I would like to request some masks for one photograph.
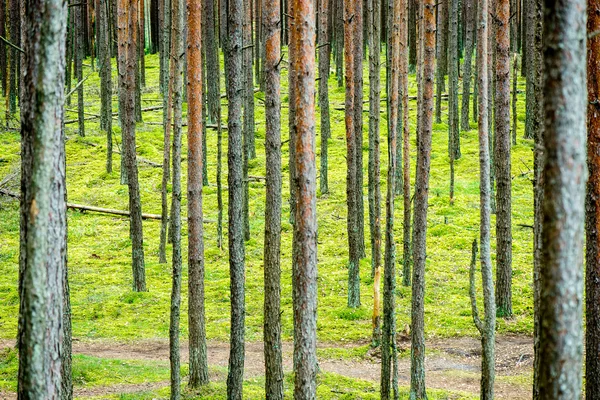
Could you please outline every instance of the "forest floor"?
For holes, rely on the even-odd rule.
[[[427,341],[426,375],[428,388],[450,393],[448,398],[465,398],[476,397],[479,392],[479,379],[481,348],[478,338],[461,338],[435,339]],[[498,336],[496,340],[496,399],[525,399],[531,396],[531,381],[533,350],[531,338],[520,336]],[[169,345],[167,340],[145,340],[131,343],[106,341],[83,342],[75,341],[73,345],[73,354],[104,359],[114,359],[124,363],[130,362],[169,361]],[[380,377],[380,353],[372,350],[361,358],[347,358],[319,357],[319,372],[378,384]],[[98,398],[145,393],[168,387],[169,380],[146,381],[138,383],[120,383],[96,386],[76,386],[74,393],[77,398]],[[225,380],[229,353],[229,344],[217,341],[209,341],[207,345],[208,360],[211,366],[211,381]],[[245,358],[245,379],[260,379],[264,374],[263,343],[249,341],[246,345]],[[410,343],[406,337],[399,337],[399,385],[406,386],[410,385]],[[289,373],[292,369],[293,343],[283,342],[284,373]],[[319,350],[360,347],[365,343],[319,343]],[[15,341],[0,341],[0,351],[13,346]],[[182,361],[187,362],[188,348],[185,342],[181,349]],[[15,398],[14,394],[4,392],[3,398]],[[345,394],[343,387],[333,392]]]
[[[143,222],[147,292],[137,293],[131,290],[131,245],[128,218],[68,210],[68,261],[74,343],[73,378],[77,395],[84,396],[94,390],[106,390],[96,397],[135,400],[168,397],[169,366],[167,352],[172,267],[158,262],[160,221],[147,220]],[[442,123],[434,123],[428,219],[425,301],[425,333],[427,340],[427,381],[430,399],[478,398],[480,345],[472,319],[469,292],[469,266],[472,240],[479,236],[479,169],[477,124],[471,120],[471,130],[460,133],[462,157],[455,162],[456,182],[454,204],[448,200],[449,177],[447,100],[442,101]],[[373,301],[367,194],[368,113],[364,112],[364,193],[366,258],[361,261],[361,307],[347,308],[346,141],[343,110],[345,90],[330,75],[331,131],[329,142],[329,194],[317,193],[318,242],[318,353],[320,364],[318,399],[378,399],[379,358],[370,348]],[[513,318],[498,320],[498,374],[496,385],[498,397],[511,398],[531,397],[531,337],[533,330],[532,250],[533,198],[532,194],[533,140],[523,139],[525,114],[524,80],[518,80],[518,141],[512,148]],[[93,73],[85,83],[86,136],[80,137],[77,130],[76,95],[67,109],[66,148],[68,202],[124,210],[128,207],[127,187],[120,184],[120,153],[113,154],[113,172],[106,172],[106,133],[99,129],[99,76]],[[264,378],[262,374],[263,274],[265,183],[260,179],[249,183],[250,240],[246,242],[246,308],[247,378],[244,384],[245,399],[264,398]],[[224,399],[230,315],[228,250],[218,248],[215,222],[204,224],[205,253],[206,331],[209,342],[211,374],[218,379],[191,397],[201,399]],[[0,354],[0,396],[16,391],[17,356],[8,346],[16,336],[18,308],[19,202],[0,194],[0,340],[6,340]],[[158,56],[146,56],[146,85],[142,94],[143,122],[136,124],[137,152],[140,157],[139,178],[143,213],[160,214],[162,170],[156,167],[163,160],[162,101],[158,87]],[[290,366],[293,333],[291,268],[292,226],[289,222],[288,145],[282,147],[283,197],[281,263],[281,318],[287,371]],[[0,135],[0,189],[19,192],[20,137],[16,120],[9,120]],[[403,201],[396,199],[395,230],[397,261],[396,315],[398,328],[410,325],[411,287],[401,286]],[[217,220],[217,194],[216,185],[217,139],[215,130],[207,130],[207,185],[203,190],[205,219]],[[256,158],[249,161],[250,176],[265,176],[265,143],[264,93],[256,92]],[[187,226],[184,221],[182,234],[183,270],[181,316],[181,342],[187,340]],[[381,110],[381,193],[385,195],[387,180],[387,122],[383,100]],[[400,360],[401,399],[406,397],[410,356],[409,343],[402,340]],[[410,100],[411,184],[416,163],[416,100]],[[282,69],[282,141],[288,140],[287,69]],[[224,243],[227,244],[227,132],[223,131]],[[182,215],[187,214],[187,166],[185,149],[182,176]],[[115,117],[113,127],[115,150],[120,148],[120,128]],[[317,107],[317,162],[320,167],[320,115]],[[414,75],[409,75],[409,95],[418,93]],[[293,387],[293,375],[286,373],[286,395]],[[223,124],[227,123],[227,100],[222,98]],[[492,261],[495,257],[495,230],[492,226]],[[113,111],[117,111],[117,89],[113,89]],[[368,93],[367,66],[365,62],[365,101]],[[478,278],[478,304],[482,307],[480,284]],[[0,116],[5,115],[4,101],[0,101]],[[187,376],[187,363],[182,363],[182,376]],[[184,128],[183,147],[188,147]],[[112,82],[117,82],[115,67]]]

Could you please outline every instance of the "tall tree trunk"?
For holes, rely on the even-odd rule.
[[[328,182],[328,141],[331,135],[330,130],[329,100],[328,87],[328,82],[330,65],[331,43],[329,32],[328,16],[330,11],[329,4],[331,0],[319,0],[319,75],[319,103],[321,118],[321,153],[320,178],[320,187],[321,195],[329,193]]]
[[[146,6],[147,2],[144,0],[140,0],[139,9],[139,47],[140,77],[140,84],[142,88],[146,86],[145,63],[145,57],[146,39],[147,37],[145,29],[146,27]]]
[[[188,176],[187,180],[188,222],[188,265],[189,273],[188,284],[189,310],[188,314],[189,336],[189,387],[194,388],[209,383],[206,341],[204,296],[204,275],[203,204],[203,165],[204,161],[202,140],[204,135],[202,112],[203,107],[202,46],[202,29],[201,25],[202,17],[202,3],[194,0],[187,0],[187,24],[188,28],[187,41],[188,112]]]
[[[449,0],[441,0],[437,9],[437,28],[436,32],[437,38],[437,55],[436,78],[436,98],[435,119],[436,123],[442,123],[441,113],[442,97],[445,85],[445,76],[448,69],[448,51],[449,47],[448,43],[449,37]]]
[[[363,100],[363,9],[363,1],[357,0],[355,6],[355,11],[353,19],[355,19],[353,39],[354,65],[355,70],[354,75],[355,82],[354,87],[355,104],[354,111],[354,137],[355,141],[356,185],[355,193],[357,209],[356,220],[358,252],[360,258],[365,258],[364,221],[363,180],[363,132],[362,128]]]
[[[582,387],[582,352],[583,242],[585,183],[587,176],[585,161],[586,157],[586,48],[586,0],[563,1],[545,0],[544,7],[544,117],[545,166],[543,171],[545,182],[544,188],[540,314],[541,320],[540,357],[543,361],[539,366],[539,399],[572,399],[580,397]]]
[[[389,91],[388,159],[389,159],[387,178],[385,251],[384,262],[384,296],[382,337],[381,341],[382,349],[381,378],[381,399],[386,400],[390,399],[391,386],[392,362],[395,357],[396,349],[395,289],[396,285],[394,223],[394,215],[396,156],[397,137],[396,133],[398,120],[398,101],[401,60],[400,47],[401,40],[400,33],[402,0],[394,0],[391,14],[390,45],[390,63],[391,75]],[[394,399],[398,394],[394,392]]]
[[[7,96],[7,64],[8,50],[6,45],[3,41],[0,45],[0,78],[2,94],[3,98]],[[0,35],[6,38],[6,27],[7,1],[0,2]]]
[[[98,52],[98,64],[101,82],[100,86],[101,96],[101,114],[100,127],[106,131],[107,139],[107,152],[106,169],[108,173],[112,173],[112,85],[110,48],[109,7],[107,0],[96,0],[97,5],[96,10],[98,14],[96,21]]]
[[[242,398],[242,389],[244,361],[245,289],[243,213],[243,173],[242,169],[243,157],[242,138],[243,134],[241,121],[242,115],[242,86],[243,80],[242,69],[243,53],[242,30],[244,5],[242,0],[228,0],[228,29],[226,74],[228,75],[228,83],[227,90],[229,102],[228,111],[228,189],[229,203],[228,209],[229,221],[228,228],[231,302],[231,324],[229,368],[227,382],[227,392],[229,400]]]
[[[380,298],[381,266],[381,201],[380,178],[380,133],[379,129],[380,119],[380,99],[381,95],[380,76],[381,34],[380,30],[381,18],[381,0],[367,0],[367,13],[369,60],[369,157],[368,171],[369,211],[371,241],[371,250],[372,270],[371,274],[374,279],[373,288],[374,292],[373,315],[372,321],[373,325],[373,345],[379,346],[381,331]]]
[[[454,200],[454,161],[460,154],[459,134],[460,134],[459,117],[458,74],[459,65],[458,44],[458,19],[459,9],[458,4],[459,0],[449,0],[450,12],[449,47],[448,57],[449,63],[448,67],[449,75],[448,118],[448,143],[450,166],[450,186],[449,201],[452,206]]]
[[[496,221],[496,260],[497,264],[496,273],[496,293],[497,313],[499,317],[512,317],[512,266],[511,191],[512,186],[510,150],[511,146],[510,127],[510,0],[496,0],[496,9],[495,16],[498,20],[496,24],[497,31],[496,38],[496,67],[495,114],[494,112],[495,122],[494,158],[497,188],[496,195],[497,216]]]
[[[264,330],[265,384],[266,398],[275,400],[283,399],[283,373],[281,343],[281,269],[280,265],[282,188],[281,159],[281,114],[279,61],[281,52],[280,19],[280,4],[279,0],[265,2],[262,12],[263,29],[265,34],[265,58],[264,62],[266,139],[265,146],[267,171],[266,178],[265,228],[264,251]]]
[[[596,37],[588,40],[588,62],[587,66],[588,86],[588,158],[589,180],[587,184],[586,209],[586,334],[585,338],[586,348],[586,383],[585,387],[586,399],[600,398],[600,359],[594,355],[600,354],[600,248],[599,244],[600,206],[599,200],[600,194],[600,109],[596,103],[600,93],[600,38]],[[592,0],[588,0],[588,19],[587,28],[588,34],[600,30],[600,4]]]
[[[470,97],[472,73],[472,59],[474,47],[474,32],[476,23],[475,2],[472,0],[463,0],[465,5],[465,26],[466,30],[465,45],[465,54],[463,68],[463,89],[461,115],[461,125],[460,129],[463,131],[470,131],[470,126],[469,112],[470,110]]]
[[[488,62],[488,15],[489,9],[487,0],[483,0],[479,4],[477,19],[478,31],[477,45],[478,49],[477,63],[478,77],[478,88],[480,100],[478,112],[479,153],[480,173],[480,232],[481,252],[480,256],[482,281],[484,296],[484,321],[480,320],[477,310],[475,290],[475,265],[476,243],[474,243],[474,250],[471,268],[470,287],[470,293],[474,322],[481,335],[482,351],[481,368],[482,372],[480,393],[481,399],[492,400],[494,396],[495,366],[495,326],[496,310],[490,247],[491,225],[491,213],[490,166],[488,110],[488,104],[487,100],[489,80],[487,68]]]
[[[74,35],[75,48],[74,55],[74,67],[75,77],[79,85],[83,79],[83,71],[82,66],[84,55],[84,37],[85,33],[83,25],[84,16],[83,9],[86,3],[81,3],[74,6],[74,20],[75,24]],[[82,83],[77,89],[78,105],[78,132],[79,136],[84,137],[85,135],[84,94],[84,88]]]
[[[409,47],[409,71],[415,71],[417,64],[417,44],[420,40],[417,36],[417,25],[418,21],[417,16],[417,10],[421,4],[416,0],[408,0],[409,2],[408,24],[409,40],[408,39]]]
[[[9,77],[9,95],[7,111],[8,115],[11,116],[15,114],[17,110],[17,101],[19,77],[18,68],[18,60],[20,59],[20,55],[15,48],[11,48],[10,53],[9,68],[10,72]],[[21,37],[20,29],[19,0],[10,0],[9,11],[9,25],[10,41],[18,46],[20,45],[20,35]]]
[[[70,343],[70,314],[64,313],[68,307],[68,289],[66,285],[67,239],[65,159],[63,119],[65,52],[66,25],[56,21],[64,21],[67,16],[66,2],[50,0],[24,2],[23,31],[28,32],[23,41],[24,54],[22,67],[23,77],[23,88],[21,106],[21,156],[20,245],[19,268],[19,292],[20,298],[18,343],[19,355],[18,385],[17,389],[19,398],[60,398],[69,399],[73,396],[70,375],[70,348],[65,345],[67,335]],[[62,376],[63,371],[70,376]]]
[[[336,73],[338,86],[342,87],[344,83],[344,46],[345,42],[344,27],[344,5],[343,7],[344,0],[331,0],[334,2],[333,15],[334,13],[333,19],[334,23],[335,41],[334,56],[336,63]]]
[[[408,37],[408,28],[407,24],[408,10],[408,0],[402,0],[400,7],[402,12],[401,19],[400,58],[400,89],[402,94],[403,128],[403,169],[404,177],[403,182],[404,186],[403,193],[403,278],[402,282],[403,286],[410,286],[411,282],[411,186],[410,163],[410,122],[409,118],[410,114],[408,90],[408,47],[407,43]]]
[[[425,384],[425,376],[424,303],[425,277],[426,245],[427,215],[432,129],[434,67],[435,61],[435,0],[425,0],[424,4],[423,35],[423,76],[422,84],[423,88],[422,111],[419,134],[417,164],[417,178],[415,188],[414,229],[413,260],[414,260],[412,289],[411,332],[411,398],[418,399],[426,399]]]
[[[348,282],[348,307],[360,307],[360,278],[359,271],[360,253],[358,219],[359,206],[357,202],[358,198],[357,191],[357,145],[355,123],[355,108],[359,107],[362,113],[362,102],[357,104],[356,88],[356,80],[354,76],[356,72],[355,63],[355,43],[353,38],[357,28],[356,7],[358,3],[353,0],[344,0],[344,6],[345,12],[344,16],[345,50],[346,77],[345,120],[346,129],[347,161],[346,193],[347,197],[347,224],[349,251]]]
[[[294,188],[297,200],[293,244],[293,264],[292,279],[293,283],[294,335],[294,368],[295,376],[294,399],[316,399],[316,388],[317,360],[316,355],[317,281],[317,237],[315,127],[315,73],[316,29],[315,6],[313,0],[291,0],[292,22],[290,36],[290,72],[295,76],[293,80],[295,87],[290,102],[295,104],[294,124],[296,128],[294,137],[295,157],[295,175]]]
[[[134,94],[137,53],[135,40],[137,36],[137,19],[136,0],[118,0],[118,19],[119,49],[118,53],[119,71],[119,106],[121,110],[121,122],[123,154],[122,155],[127,172],[129,199],[130,223],[130,238],[132,242],[133,291],[146,291],[141,206],[136,156],[135,123],[135,98]]]

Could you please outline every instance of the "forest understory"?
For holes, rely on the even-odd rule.
[[[147,292],[132,292],[130,220],[114,215],[68,210],[68,261],[74,344],[74,393],[77,398],[149,399],[169,397],[168,337],[171,265],[158,263],[160,221],[143,221]],[[455,194],[451,204],[449,190],[448,124],[434,124],[427,239],[425,333],[427,340],[427,376],[429,399],[478,399],[481,344],[472,317],[469,296],[469,266],[472,240],[479,236],[479,169],[477,124],[471,121],[471,131],[460,131],[462,158],[455,160]],[[346,146],[344,120],[344,87],[339,87],[334,74],[330,76],[331,137],[329,141],[329,194],[317,193],[318,240],[318,399],[378,399],[380,366],[378,352],[371,349],[373,290],[370,253],[360,263],[360,308],[347,307],[348,259],[346,221]],[[533,140],[523,139],[525,112],[525,81],[520,78],[517,87],[517,143],[512,148],[513,317],[498,320],[496,397],[508,399],[530,398],[532,378],[533,291],[532,287],[533,243]],[[66,109],[66,150],[68,202],[96,207],[123,210],[128,208],[127,186],[120,184],[120,153],[114,154],[112,174],[106,172],[106,135],[99,127],[100,94],[98,73],[91,73],[89,58],[84,73],[91,74],[85,82],[86,137],[78,137],[76,103]],[[211,384],[192,394],[185,389],[182,395],[197,398],[225,398],[229,331],[229,271],[227,246],[218,249],[216,227],[217,204],[216,185],[217,145],[216,131],[209,126],[207,133],[207,160],[208,186],[204,186],[206,319]],[[249,161],[249,206],[250,240],[246,241],[246,362],[244,390],[245,398],[264,398],[264,368],[262,350],[263,302],[263,242],[265,203],[265,138],[264,93],[255,92],[255,132],[257,157]],[[18,361],[13,343],[17,333],[19,242],[19,203],[9,196],[0,194],[0,398],[15,398]],[[143,121],[136,125],[141,203],[143,213],[160,214],[163,145],[162,98],[159,92],[159,56],[146,54],[146,86],[142,92]],[[288,144],[282,146],[283,197],[281,262],[282,268],[282,330],[286,397],[291,394],[291,341],[293,336],[291,262],[293,228],[289,221]],[[19,193],[20,139],[17,121],[8,120],[0,139],[0,191]],[[403,201],[396,201],[395,233],[399,276],[396,297],[397,326],[405,332],[410,324],[411,289],[401,285]],[[410,376],[410,342],[406,333],[399,335],[399,377],[402,393],[406,394]],[[411,149],[411,166],[416,164],[416,79],[413,73],[409,77]],[[288,137],[288,102],[287,71],[282,69],[282,142]],[[187,287],[187,237],[185,219],[182,228],[183,287]],[[382,101],[381,114],[381,154],[387,154],[387,115]],[[181,341],[187,341],[187,293],[182,294]],[[184,151],[182,167],[182,211],[185,218],[187,165]],[[114,116],[115,149],[120,150],[120,129]],[[366,133],[362,151],[366,172],[368,146]],[[442,120],[447,121],[447,97],[442,98]],[[365,133],[368,125],[367,102],[362,116]],[[367,183],[365,178],[365,220],[368,220]],[[368,96],[368,71],[365,67],[365,100]],[[495,260],[495,233],[492,229],[492,260]],[[381,171],[387,171],[387,157],[381,157]],[[385,194],[386,176],[381,175],[381,192]],[[222,99],[224,126],[228,101]],[[118,111],[116,90],[113,96],[113,112]],[[182,375],[187,375],[185,344]],[[223,149],[227,149],[227,131],[223,131]],[[4,101],[0,102],[0,115],[4,115]],[[321,138],[317,123],[317,150]],[[184,127],[183,148],[188,147]],[[227,182],[225,160],[223,182]],[[182,113],[186,122],[186,103]],[[118,79],[113,65],[113,80]]]

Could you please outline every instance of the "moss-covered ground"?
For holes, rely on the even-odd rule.
[[[107,340],[128,341],[168,337],[171,264],[158,264],[159,221],[150,220],[143,222],[148,293],[134,293],[131,288],[129,221],[123,217],[68,211],[69,267],[74,337],[81,341]],[[449,202],[449,161],[447,153],[447,127],[446,123],[434,125],[428,225],[425,313],[426,337],[476,336],[468,295],[468,271],[472,239],[479,237],[479,192],[478,139],[475,122],[469,132],[461,132],[462,158],[456,161],[456,191],[454,205]],[[329,141],[329,195],[318,194],[317,208],[319,229],[318,268],[318,337],[320,341],[363,343],[360,352],[367,352],[363,344],[370,339],[373,283],[371,278],[368,219],[365,213],[367,256],[361,263],[361,308],[347,309],[347,255],[345,184],[346,173],[344,111],[344,90],[331,75],[330,90],[332,136]],[[513,319],[498,321],[498,333],[530,335],[532,331],[532,231],[519,225],[532,225],[532,141],[523,139],[525,109],[524,82],[519,81],[517,144],[512,148],[513,244]],[[77,137],[77,123],[66,125],[67,181],[69,202],[119,209],[127,209],[127,187],[120,184],[120,154],[114,154],[112,174],[105,171],[106,135],[99,128],[98,119],[86,120],[86,138]],[[250,182],[250,218],[251,238],[246,244],[246,341],[262,340],[263,281],[262,259],[265,200],[264,181]],[[10,339],[16,336],[18,305],[17,283],[19,228],[18,203],[0,197],[0,338]],[[227,341],[229,333],[229,275],[227,246],[221,251],[217,246],[216,223],[205,223],[206,303],[208,339]],[[291,256],[292,228],[288,221],[288,148],[286,144],[283,149],[284,196],[282,220],[282,332],[284,340],[291,340],[293,333],[291,283]],[[122,377],[152,374],[156,380],[168,379],[167,365],[122,364],[76,356],[75,383],[82,386],[96,381],[95,373],[85,373],[99,368],[122,371]],[[139,156],[162,163],[162,111],[143,112],[144,123],[138,123],[136,130]],[[328,390],[333,398],[372,398],[376,398],[376,385],[325,374],[320,377],[320,391]],[[140,186],[143,212],[160,214],[161,169],[140,162]],[[217,210],[216,173],[217,147],[216,131],[208,129],[208,186],[204,188],[204,214],[207,219],[216,220]],[[7,128],[0,136],[0,179],[19,170],[19,132]],[[250,175],[265,176],[264,138],[265,134],[263,93],[256,93],[256,159],[250,161]],[[142,107],[162,105],[158,87],[159,64],[157,55],[147,55],[146,60],[146,79]],[[410,287],[401,287],[399,275],[397,295],[397,317],[399,328],[410,323]],[[99,77],[93,73],[84,85],[86,112],[99,114]],[[385,193],[387,162],[386,113],[382,102],[381,125],[382,193]],[[288,137],[287,72],[282,71],[282,140]],[[396,225],[397,260],[402,261],[402,201],[396,201]],[[411,164],[413,180],[416,161],[415,131],[416,101],[411,100]],[[7,390],[14,381],[6,353],[0,361],[0,385],[8,379]],[[364,136],[365,210],[367,214],[367,129],[368,115],[364,112]],[[209,386],[200,398],[220,398],[224,392],[224,382]],[[187,338],[187,296],[184,292],[182,302],[181,338]],[[260,397],[261,380],[246,382],[248,398]],[[184,222],[183,238],[184,260],[183,288],[187,287],[186,226]],[[183,163],[183,212],[185,216],[187,167]],[[114,120],[115,149],[120,146],[120,128]],[[411,96],[417,95],[415,77],[411,74],[409,82]],[[74,98],[65,119],[76,119]],[[319,117],[317,113],[317,154],[320,148]],[[368,96],[368,80],[365,68],[365,101]],[[344,387],[348,394],[335,394],[338,387]],[[224,156],[223,181],[226,186],[226,160]],[[227,114],[226,100],[222,99],[224,120]],[[155,394],[120,398],[152,398]],[[113,95],[113,110],[117,110],[116,90]],[[447,119],[447,105],[444,101],[443,120]],[[18,181],[7,184],[18,191]],[[225,130],[223,146],[226,155],[227,138]],[[355,355],[356,351],[339,350],[344,354]],[[496,246],[493,228],[492,249]],[[227,191],[223,198],[227,207]],[[114,69],[113,82],[118,80]]]

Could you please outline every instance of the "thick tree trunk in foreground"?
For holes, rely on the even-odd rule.
[[[319,103],[321,118],[321,154],[320,177],[320,187],[321,195],[329,193],[328,182],[328,141],[331,134],[330,124],[329,105],[328,82],[330,65],[331,43],[330,32],[328,21],[330,0],[319,0],[319,39],[320,43],[319,52]]]
[[[70,353],[64,345],[64,334],[70,335],[70,331],[64,320],[65,305],[66,249],[67,241],[65,158],[63,124],[65,49],[66,25],[60,22],[67,19],[66,2],[54,0],[29,0],[24,5],[24,31],[29,33],[24,36],[23,87],[21,106],[21,155],[22,161],[21,178],[19,282],[20,302],[18,344],[19,351],[18,396],[24,399],[71,398],[70,376],[63,376],[65,361],[70,364]]]
[[[317,369],[316,346],[317,290],[317,229],[316,206],[316,166],[315,143],[315,53],[316,36],[314,0],[292,0],[292,13],[293,21],[290,34],[290,69],[295,87],[290,102],[295,104],[294,122],[296,129],[294,140],[295,154],[295,189],[297,202],[294,230],[293,249],[293,271],[294,335],[294,368],[295,376],[294,399],[316,400],[316,379]]]
[[[396,285],[394,228],[394,213],[396,157],[397,135],[399,82],[400,76],[401,56],[400,52],[401,10],[402,1],[395,0],[391,18],[392,18],[390,35],[390,63],[391,75],[389,93],[388,157],[389,161],[387,174],[386,213],[385,251],[384,264],[384,295],[382,336],[381,340],[382,352],[380,392],[382,400],[390,399],[392,367],[392,361],[395,357],[396,349],[395,289]],[[395,391],[394,398],[398,395]]]
[[[345,74],[346,87],[345,108],[346,141],[347,149],[347,174],[346,178],[347,214],[347,228],[349,251],[348,282],[348,307],[360,307],[360,278],[359,271],[360,253],[358,219],[359,208],[358,204],[357,183],[357,145],[355,123],[355,107],[362,109],[362,102],[357,104],[355,70],[355,43],[353,39],[356,29],[357,21],[355,17],[357,3],[353,0],[344,0],[344,9],[345,63],[346,67]]]
[[[425,371],[424,306],[426,246],[427,215],[432,132],[433,94],[435,55],[435,0],[425,0],[424,4],[423,35],[424,39],[423,64],[423,91],[422,110],[419,133],[417,164],[417,177],[415,187],[414,228],[413,261],[414,259],[412,288],[411,333],[411,385],[410,394],[413,399],[426,399],[425,384]]]
[[[265,36],[265,57],[264,64],[266,136],[265,146],[267,170],[266,175],[266,190],[264,256],[264,328],[265,386],[266,398],[275,400],[283,399],[283,372],[281,342],[281,268],[280,264],[282,188],[281,157],[281,114],[279,61],[281,52],[280,35],[280,0],[266,1],[263,8],[263,29]]]
[[[512,266],[511,191],[512,186],[511,167],[510,106],[510,0],[496,0],[496,9],[495,14],[498,19],[496,25],[497,29],[496,38],[496,68],[495,113],[494,111],[495,122],[494,159],[497,189],[496,194],[497,217],[496,222],[496,251],[497,255],[496,282],[496,291],[497,313],[499,317],[512,317]]]
[[[487,72],[489,56],[487,39],[489,26],[489,14],[488,1],[484,0],[479,3],[477,20],[478,32],[477,44],[478,48],[478,87],[480,100],[478,114],[480,180],[480,232],[481,252],[480,256],[484,304],[484,321],[480,320],[477,310],[475,288],[475,257],[472,261],[470,282],[470,295],[474,322],[481,335],[482,350],[481,377],[481,399],[490,400],[494,399],[495,363],[495,324],[496,312],[490,244],[491,240],[491,212],[490,167],[488,109],[487,97],[488,93],[489,77]],[[476,243],[474,243],[474,257],[476,253]]]
[[[132,243],[132,257],[133,291],[146,291],[141,206],[136,156],[135,121],[135,98],[134,94],[135,86],[135,77],[137,65],[137,51],[135,42],[137,26],[137,16],[136,2],[129,0],[118,0],[118,19],[119,49],[118,53],[119,71],[119,105],[121,112],[121,127],[123,139],[123,158],[127,173],[129,197],[130,223],[130,236]]]
[[[203,228],[203,140],[202,95],[203,91],[201,33],[202,10],[201,1],[187,0],[187,46],[188,108],[187,112],[188,120],[188,174],[187,181],[188,223],[188,268],[189,272],[188,285],[189,310],[188,314],[189,336],[189,386],[193,388],[209,383],[206,341],[204,296],[204,251]]]
[[[583,242],[585,182],[587,177],[586,163],[586,61],[586,0],[545,0],[544,5],[544,119],[545,123],[544,136],[546,162],[543,170],[545,182],[543,212],[541,287],[540,309],[541,325],[539,379],[539,399],[574,399],[580,397],[582,380],[582,352]]]
[[[242,135],[242,85],[243,81],[242,68],[242,29],[244,5],[242,0],[229,0],[228,17],[227,23],[228,30],[226,74],[228,75],[228,83],[227,90],[229,102],[228,111],[228,193],[229,199],[228,212],[229,222],[228,227],[231,305],[231,324],[229,368],[227,382],[228,399],[242,399],[242,389],[244,362],[245,286],[243,215],[242,211],[243,195],[243,175],[242,166],[243,160]]]
[[[587,67],[588,85],[588,158],[589,180],[587,185],[586,208],[586,338],[586,383],[585,387],[586,399],[600,398],[600,358],[596,356],[600,353],[600,238],[599,234],[600,222],[600,109],[597,104],[600,94],[600,37],[596,36],[588,41],[588,62]],[[588,0],[588,17],[587,32],[591,33],[600,30],[600,4],[593,0]]]

